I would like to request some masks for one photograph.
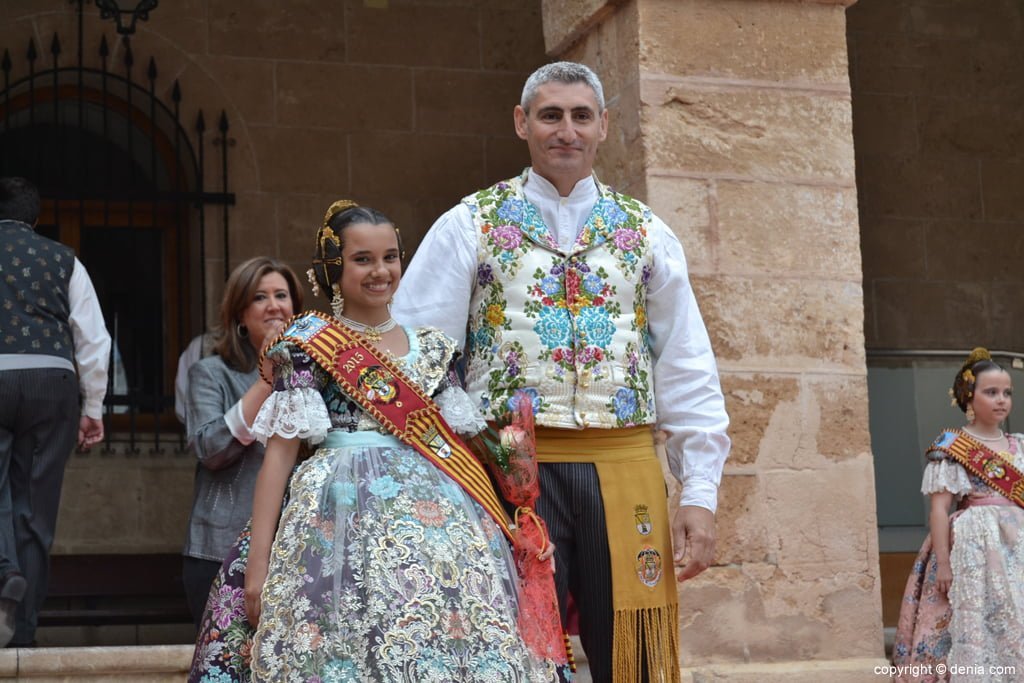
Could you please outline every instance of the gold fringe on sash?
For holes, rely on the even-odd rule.
[[[616,610],[614,616],[613,655],[612,668],[614,681],[642,681],[642,664],[646,659],[646,669],[650,673],[648,679],[651,683],[675,683],[680,681],[680,673],[678,634],[678,606],[674,604],[666,607],[635,610]]]
[[[539,462],[585,462],[594,464],[600,481],[611,559],[614,619],[612,663],[615,683],[639,682],[645,665],[651,682],[674,683],[680,681],[680,665],[678,651],[678,595],[673,564],[671,532],[664,477],[654,449],[653,432],[649,426],[621,429],[594,429],[574,430],[537,427],[537,454]]]

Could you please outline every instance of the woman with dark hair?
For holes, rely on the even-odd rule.
[[[403,328],[390,316],[389,303],[400,281],[402,251],[396,228],[380,211],[336,201],[318,232],[310,280],[329,299],[333,316],[312,312],[298,316],[265,354],[273,362],[273,393],[260,410],[252,429],[268,445],[254,492],[251,530],[229,554],[215,582],[196,646],[190,681],[495,681],[528,683],[555,680],[555,660],[526,644],[518,615],[526,603],[508,540],[516,535],[485,471],[455,434],[474,435],[486,426],[454,376],[455,342],[435,328]],[[546,564],[553,550],[540,548],[529,560]],[[550,622],[559,633],[552,585]],[[316,449],[303,460],[299,442]]]
[[[189,608],[198,629],[211,584],[225,556],[250,516],[254,481],[263,459],[264,446],[255,440],[251,427],[261,405],[271,393],[271,388],[259,378],[258,360],[261,350],[278,335],[302,304],[302,293],[294,272],[280,261],[259,256],[242,263],[230,274],[221,302],[219,323],[212,355],[194,363],[188,372],[186,423],[189,444],[197,459],[193,502],[183,555],[183,576]]]
[[[931,496],[930,531],[909,578],[903,600],[894,649],[894,664],[901,668],[897,681],[971,681],[1020,680],[1014,673],[1024,660],[1024,446],[1024,435],[1005,433],[1001,428],[1012,407],[1011,376],[983,348],[974,349],[957,374],[951,390],[954,404],[966,414],[967,426],[943,431],[928,450],[922,492]]]

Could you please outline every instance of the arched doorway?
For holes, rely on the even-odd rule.
[[[181,88],[175,80],[167,102],[157,96],[158,66],[151,58],[144,69],[137,68],[129,37],[122,38],[115,68],[105,36],[89,67],[81,47],[74,65],[61,66],[62,43],[55,33],[48,52],[52,61],[46,69],[31,37],[24,54],[25,74],[13,74],[9,48],[4,50],[0,116],[0,175],[23,175],[38,185],[44,201],[38,231],[72,247],[91,274],[114,344],[106,405],[112,421],[107,430],[112,440],[123,434],[129,450],[134,452],[139,431],[152,432],[158,450],[162,432],[180,431],[173,417],[173,380],[178,354],[195,334],[203,331],[206,296],[203,264],[207,260],[206,211],[210,204],[223,207],[226,233],[228,208],[235,200],[228,190],[227,117],[222,113],[216,133],[208,137],[202,112],[191,127],[181,122]],[[208,192],[204,175],[206,145],[220,147],[215,159],[220,192]],[[228,262],[226,239],[221,247],[224,264]]]

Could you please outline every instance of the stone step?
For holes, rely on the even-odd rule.
[[[94,683],[119,681],[137,683],[181,683],[188,671],[193,651],[193,645],[160,645],[154,646],[31,648],[12,648],[0,650],[0,680],[12,679],[34,683],[54,683],[72,681]]]

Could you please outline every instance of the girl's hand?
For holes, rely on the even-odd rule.
[[[952,583],[953,577],[951,566],[947,563],[940,563],[938,566],[936,576],[936,585],[937,589],[942,595],[947,596]]]
[[[552,574],[556,573],[556,564],[554,556],[555,550],[555,545],[549,541],[546,547],[538,556],[538,560],[542,562],[546,560],[550,560]]]
[[[253,565],[257,563],[249,563],[246,570],[245,585],[244,591],[245,595],[245,608],[248,621],[254,628],[258,627],[261,611],[261,594],[267,575],[267,567],[260,568]]]

